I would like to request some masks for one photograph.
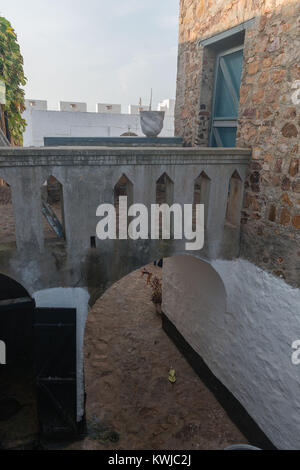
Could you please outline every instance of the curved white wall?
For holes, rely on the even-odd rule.
[[[292,288],[283,281],[263,271],[245,260],[228,261],[218,260],[213,263],[213,267],[201,260],[187,256],[178,256],[164,261],[163,311],[197,353],[201,356],[215,376],[232,392],[278,449],[300,449],[299,431],[300,427],[300,366],[293,365],[291,359],[293,341],[300,338],[300,290]]]

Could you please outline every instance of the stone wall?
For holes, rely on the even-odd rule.
[[[237,138],[237,146],[253,148],[253,158],[247,180],[243,215],[242,246],[242,255],[267,270],[287,280],[290,284],[300,286],[300,252],[299,248],[300,234],[300,182],[299,161],[300,111],[299,100],[295,98],[295,89],[300,87],[300,43],[299,24],[300,2],[293,0],[214,0],[181,0],[176,112],[175,110],[175,134],[183,137],[187,146],[208,146],[214,66],[214,49],[201,45],[202,40],[239,25],[253,18],[254,22],[245,30],[243,68]]]

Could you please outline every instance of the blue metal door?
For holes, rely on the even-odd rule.
[[[236,140],[236,134],[240,95],[240,89],[243,58],[243,48],[239,47],[222,53],[217,56],[216,65],[212,120],[211,135],[210,145],[214,147],[234,147]]]

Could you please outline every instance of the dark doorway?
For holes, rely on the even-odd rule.
[[[33,322],[34,309],[35,305],[34,301],[23,287],[11,278],[1,274],[0,279],[0,339],[6,344],[6,365],[0,365],[0,448],[11,449],[33,448],[37,446],[39,429],[37,414],[36,387],[34,357]]]
[[[83,424],[77,422],[76,350],[76,309],[56,308],[35,308],[35,335],[38,409],[41,437],[49,441],[62,441],[76,438],[81,433]]]
[[[76,353],[76,309],[44,308],[36,308],[35,302],[23,286],[7,276],[0,274],[0,340],[5,343],[6,355],[6,363],[0,365],[0,449],[23,449],[46,448],[50,439],[54,442],[65,441],[76,437],[83,432],[85,422],[77,423]]]

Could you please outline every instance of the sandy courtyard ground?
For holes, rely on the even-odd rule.
[[[150,299],[151,293],[150,287],[145,285],[145,278],[141,278],[141,271],[137,271],[124,278],[113,286],[99,299],[90,313],[87,324],[85,342],[85,368],[87,399],[87,416],[89,435],[84,441],[71,445],[72,449],[149,449],[153,450],[168,449],[223,449],[227,446],[236,443],[246,443],[245,439],[213,396],[204,385],[161,328],[161,319]],[[172,366],[176,371],[177,380],[175,384],[171,384],[168,379],[168,372]],[[162,270],[153,266],[148,266],[152,272],[161,277]]]

